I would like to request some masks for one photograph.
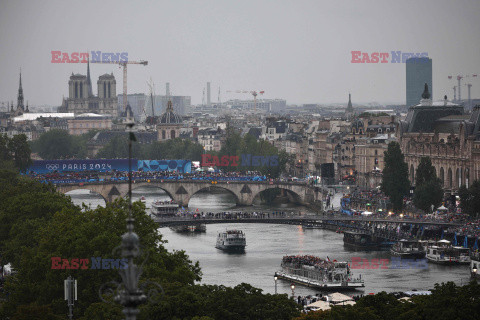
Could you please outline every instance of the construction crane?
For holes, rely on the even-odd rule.
[[[263,95],[265,91],[255,91],[241,90],[238,90],[234,91],[227,91],[227,93],[247,93],[252,95],[254,99],[254,111],[256,111],[256,99],[257,95]]]
[[[133,64],[144,65],[144,66],[148,65],[148,61],[142,61],[144,60],[138,61],[132,61],[128,60],[130,61],[91,61],[92,63],[111,64],[117,64],[120,66],[118,67],[123,67],[123,103],[124,111],[126,111],[127,105],[127,65],[129,64]]]
[[[473,74],[471,75],[467,75],[465,76],[461,75],[457,75],[456,78],[458,82],[457,88],[458,90],[458,101],[461,101],[461,80],[464,78],[477,77],[477,74]],[[453,76],[449,75],[448,78],[449,79],[453,79]]]

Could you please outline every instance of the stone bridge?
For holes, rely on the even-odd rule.
[[[290,201],[300,204],[309,204],[321,199],[322,195],[320,188],[312,187],[304,183],[294,182],[271,182],[267,181],[263,182],[253,181],[217,181],[213,185],[211,181],[199,180],[183,180],[137,181],[132,182],[132,190],[137,188],[146,186],[163,190],[175,201],[181,206],[187,207],[192,196],[201,191],[213,187],[224,189],[234,195],[237,206],[248,206],[252,205],[254,200],[261,192],[271,189],[277,189],[284,190],[284,194],[288,197]],[[111,181],[107,182],[100,182],[69,184],[57,184],[56,187],[59,192],[66,193],[73,190],[83,189],[90,190],[99,194],[107,202],[112,202],[117,198],[126,196],[128,192],[128,182],[124,181]]]

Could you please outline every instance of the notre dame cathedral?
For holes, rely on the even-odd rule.
[[[92,90],[92,85],[90,77],[90,73],[89,62],[87,65],[87,75],[75,74],[71,74],[69,82],[69,97],[63,99],[61,108],[60,106],[57,112],[71,112],[76,114],[87,113],[94,113],[113,116],[111,117],[116,118],[118,115],[118,108],[117,110],[118,101],[116,93],[116,81],[113,74],[105,74],[100,76],[97,82],[98,96],[94,96]]]

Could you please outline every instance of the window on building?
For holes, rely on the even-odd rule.
[[[75,98],[78,98],[78,84],[79,83],[75,82]]]
[[[103,85],[103,96],[104,98],[108,96],[107,95],[106,82],[104,82]]]
[[[171,130],[170,138],[173,139],[177,138],[176,137],[175,134],[176,136],[175,130]]]
[[[375,155],[378,155],[378,150],[375,149]]]
[[[162,130],[162,140],[165,140],[166,138],[166,134],[165,130]]]
[[[80,82],[80,98],[83,98],[83,82]]]
[[[109,81],[108,86],[108,97],[111,98],[111,84]]]
[[[378,165],[378,158],[375,158],[375,165]]]

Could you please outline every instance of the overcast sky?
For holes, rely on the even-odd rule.
[[[289,104],[346,102],[351,91],[353,103],[379,102],[384,103],[405,103],[405,64],[388,62],[384,64],[353,64],[351,51],[374,52],[426,52],[433,61],[433,81],[434,99],[441,99],[445,93],[452,99],[455,80],[448,80],[447,75],[480,73],[480,18],[480,0],[438,1],[389,1],[253,0],[235,1],[231,0],[115,1],[40,1],[0,0],[0,102],[16,100],[19,68],[22,69],[24,95],[31,105],[60,105],[63,95],[68,96],[68,79],[72,72],[86,74],[86,64],[51,64],[51,51],[57,50],[70,53],[97,50],[104,52],[128,52],[129,60],[148,60],[148,66],[128,66],[128,93],[148,92],[147,81],[152,78],[158,94],[165,94],[165,82],[169,82],[174,95],[191,95],[193,104],[202,103],[202,93],[207,81],[212,82],[212,101],[217,101],[219,85],[222,101],[231,98],[249,98],[248,95],[226,93],[225,90],[265,90],[264,98],[284,98]],[[117,93],[121,93],[123,75],[117,65],[96,65],[91,67],[92,81],[95,85],[99,75],[113,72],[117,80]],[[480,97],[480,78],[472,78],[472,97]],[[467,89],[463,86],[461,95],[466,98]]]

